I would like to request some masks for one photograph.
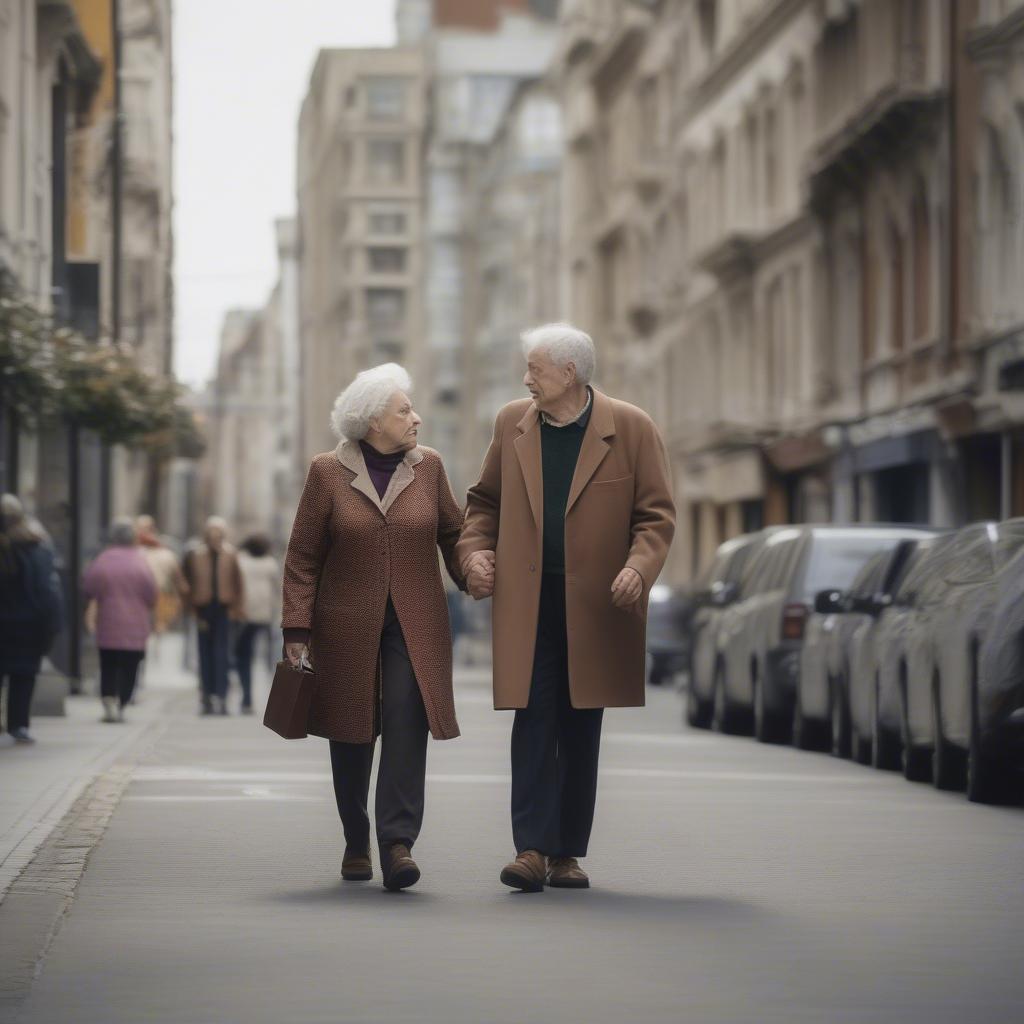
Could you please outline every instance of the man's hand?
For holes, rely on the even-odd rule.
[[[301,664],[304,653],[308,662],[308,652],[306,644],[299,642],[293,642],[285,644],[285,652],[287,659],[292,667],[298,669]]]
[[[495,574],[495,551],[478,551],[467,557],[463,567],[469,593],[477,601],[493,595]]]
[[[615,607],[624,609],[634,605],[643,593],[643,580],[639,573],[630,567],[626,567],[618,575],[612,585],[611,589],[612,601]]]

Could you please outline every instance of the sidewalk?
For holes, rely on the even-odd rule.
[[[176,695],[195,688],[196,678],[182,669],[182,638],[178,633],[162,637],[158,658],[146,667],[145,683],[134,704],[127,709],[125,724],[102,724],[98,699],[91,696],[68,697],[65,718],[34,718],[31,731],[38,742],[32,746],[18,746],[4,736],[0,746],[0,775],[4,780],[0,792],[0,900],[85,789],[126,751],[158,729],[164,719],[168,702]]]

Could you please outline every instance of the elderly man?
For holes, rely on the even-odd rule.
[[[600,732],[604,707],[643,706],[647,598],[666,558],[673,534],[675,513],[664,446],[652,420],[638,408],[604,395],[589,385],[595,370],[594,345],[589,335],[566,324],[550,324],[524,333],[522,341],[528,369],[523,380],[532,397],[507,404],[499,413],[478,483],[469,490],[466,524],[456,552],[474,598],[493,596],[494,707],[516,711],[512,734],[512,827],[517,856],[501,873],[501,882],[524,891],[541,891],[544,886],[587,888],[590,880],[577,861],[587,853],[595,805]]]

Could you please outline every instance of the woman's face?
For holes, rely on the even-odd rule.
[[[382,415],[371,422],[371,426],[366,438],[367,442],[383,453],[412,450],[417,444],[418,429],[422,422],[414,410],[410,398],[403,392],[399,391],[392,396]]]

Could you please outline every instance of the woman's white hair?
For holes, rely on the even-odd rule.
[[[528,360],[533,352],[540,351],[546,354],[561,368],[571,363],[575,365],[577,382],[584,385],[591,383],[596,367],[596,355],[593,341],[587,333],[567,323],[549,323],[525,331],[521,336],[523,351]]]
[[[409,392],[412,387],[412,381],[407,371],[400,364],[386,363],[361,372],[337,398],[331,412],[331,425],[335,434],[342,440],[357,441],[365,437],[371,427],[371,420],[382,415],[395,392]]]

